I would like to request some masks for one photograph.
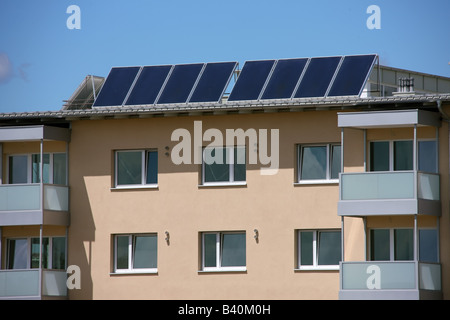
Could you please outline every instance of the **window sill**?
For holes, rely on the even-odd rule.
[[[140,189],[138,190],[146,189],[150,189],[155,190],[159,189],[159,186],[157,184],[154,184],[150,185],[133,185],[121,186],[111,187],[110,189],[111,191],[122,190],[129,190]]]
[[[201,274],[208,273],[232,273],[247,272],[247,268],[245,267],[233,267],[229,268],[209,268],[201,270],[198,270],[198,273],[203,273]]]
[[[199,184],[198,187],[200,188],[219,187],[246,187],[247,185],[246,181],[242,182],[225,182],[209,183]]]
[[[303,180],[298,182],[294,182],[294,186],[305,185],[330,185],[339,184],[339,179],[332,179],[328,180],[324,179],[316,180]]]
[[[156,269],[152,270],[144,271],[137,271],[131,270],[127,271],[111,272],[110,274],[111,276],[130,275],[156,275],[158,274],[158,270]]]
[[[338,271],[340,270],[339,265],[334,266],[332,265],[328,266],[303,266],[299,268],[295,268],[294,270],[295,272],[302,271]]]

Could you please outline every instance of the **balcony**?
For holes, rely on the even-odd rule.
[[[69,197],[69,189],[67,186],[44,184],[6,184],[0,186],[0,226],[23,225],[38,225],[43,224],[68,225]]]
[[[429,263],[414,261],[396,261],[392,262],[386,261],[365,261],[363,262],[341,262],[340,266],[341,270],[340,275],[340,289],[339,298],[344,300],[347,299],[381,299],[385,300],[392,299],[410,300],[429,299],[442,299],[441,284],[441,265],[437,263]]]
[[[338,204],[338,216],[345,216],[397,215],[404,215],[421,214],[441,216],[440,189],[440,180],[438,174],[426,173],[414,171],[390,171],[388,172],[372,172],[350,173],[341,173],[340,178],[340,198]]]
[[[65,299],[67,296],[67,288],[66,284],[67,278],[67,273],[63,270],[42,270],[42,274],[39,269],[22,269],[20,270],[0,270],[0,299],[50,299],[61,298]],[[42,287],[39,285],[41,274],[42,276]]]

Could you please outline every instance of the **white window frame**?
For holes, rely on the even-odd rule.
[[[321,232],[340,232],[342,238],[342,231],[339,229],[301,229],[297,231],[297,270],[339,270],[339,263],[336,265],[318,265],[319,251],[318,234]],[[313,232],[313,265],[301,265],[301,235],[300,237],[301,232]],[[342,248],[339,249],[342,250]],[[341,247],[341,242],[340,245]]]
[[[127,274],[134,273],[132,274],[141,273],[147,273],[154,274],[158,272],[158,268],[133,268],[133,247],[134,245],[133,240],[135,236],[154,236],[158,237],[156,233],[142,233],[138,234],[113,234],[114,246],[114,253],[113,257],[114,259],[113,274]],[[117,240],[119,236],[128,236],[128,269],[117,269]],[[157,256],[158,254],[158,239],[157,241]]]
[[[389,232],[389,256],[390,254],[389,260],[380,260],[383,261],[391,261],[389,262],[398,261],[406,261],[404,260],[396,260],[395,257],[395,235],[394,237],[395,230],[410,230],[414,233],[414,229],[411,227],[403,227],[385,228],[382,227],[378,228],[370,228],[369,235],[369,252],[368,261],[379,261],[377,260],[371,260],[372,252],[370,251],[372,247],[371,238],[372,240],[371,234],[372,230],[388,230]],[[408,261],[414,261],[413,259],[411,260],[405,260]],[[413,242],[414,240],[414,234],[413,235]]]
[[[222,250],[222,236],[225,234],[243,234],[246,236],[246,231],[230,231],[228,232],[202,232],[201,237],[202,244],[201,242],[202,266],[201,264],[202,270],[200,271],[209,272],[223,272],[233,271],[235,272],[244,271],[248,270],[246,266],[229,266],[223,267],[221,266]],[[216,234],[216,267],[205,267],[205,248],[204,239],[207,234]],[[247,255],[247,245],[245,249],[246,250],[245,254]]]
[[[367,260],[370,261],[377,261],[375,260],[371,260],[372,254],[371,250],[372,248],[371,238],[372,240],[371,234],[372,230],[389,230],[389,254],[390,256],[388,261],[405,261],[403,260],[395,260],[395,230],[413,230],[413,242],[414,240],[414,227],[401,227],[385,228],[381,227],[377,228],[370,228],[368,234],[368,239],[369,247],[368,245],[369,250]],[[420,230],[435,230],[438,237],[438,229],[435,227],[424,227],[422,228],[418,228],[418,242],[417,255],[420,260]],[[438,248],[436,248],[439,260],[439,240],[437,239]],[[408,261],[414,261],[412,260],[405,260]],[[414,242],[413,245],[414,247]]]
[[[315,144],[297,144],[297,184],[316,184],[339,183],[339,178],[333,179],[331,178],[332,160],[333,153],[332,152],[332,146],[340,146],[342,153],[342,148],[340,143],[319,143]],[[303,147],[326,147],[326,155],[327,159],[326,168],[326,175],[325,179],[301,179],[303,155]],[[342,168],[340,168],[340,172],[342,172]]]
[[[220,146],[208,147],[210,146],[202,148],[202,186],[217,186],[242,185],[246,185],[246,180],[242,181],[234,181],[234,150],[239,148],[243,148],[246,155],[246,146]],[[213,149],[216,148],[220,148],[224,150],[228,149],[228,156],[229,174],[228,181],[213,182],[209,182],[205,181],[205,164],[204,160],[205,150],[209,149]],[[246,171],[247,169],[247,155],[245,160]],[[247,174],[246,177],[247,180]]]
[[[413,139],[397,139],[393,140],[373,140],[369,141],[368,147],[369,147],[368,153],[369,155],[369,163],[368,170],[370,170],[372,166],[372,164],[370,161],[372,157],[371,154],[371,143],[376,142],[388,142],[389,144],[389,169],[387,172],[394,172],[408,171],[412,171],[410,170],[394,170],[394,161],[395,163],[394,154],[395,153],[394,146],[394,142],[401,141],[410,141],[414,144]]]
[[[157,188],[159,183],[146,183],[148,163],[147,159],[150,152],[156,152],[158,157],[158,149],[134,149],[130,150],[114,150],[114,187],[111,189],[124,189],[147,188]],[[141,152],[141,183],[137,184],[126,184],[118,185],[118,154],[122,152]],[[158,167],[157,166],[157,170],[159,172]],[[158,177],[158,172],[156,173]]]
[[[34,237],[26,236],[24,237],[10,237],[6,238],[7,247],[6,250],[6,269],[9,265],[9,261],[10,255],[9,251],[10,249],[9,244],[9,240],[16,240],[25,239],[27,242],[27,265],[26,270],[30,269],[35,270],[39,268],[31,268],[31,257],[32,243],[32,239],[39,239],[39,237]],[[65,270],[67,267],[67,236],[44,236],[42,239],[47,238],[49,242],[48,257],[48,262],[49,266],[42,269],[49,270],[53,270],[53,243],[53,238],[64,238],[66,242],[65,255],[66,255],[65,260]],[[24,270],[22,269],[7,269],[10,270]],[[55,270],[63,270],[61,269],[54,269]]]
[[[394,148],[395,142],[402,141],[410,141],[414,144],[414,139],[397,139],[393,140],[370,140],[368,144],[367,143],[368,148],[367,152],[368,156],[369,164],[367,168],[368,172],[371,172],[370,169],[372,165],[370,162],[371,156],[371,142],[389,142],[389,170],[385,172],[406,172],[414,170],[394,170],[394,161],[395,163],[394,155],[395,151]],[[426,138],[422,139],[417,139],[417,169],[419,172],[419,146],[420,142],[427,141],[434,141],[436,144],[436,148],[440,148],[439,147],[437,139],[433,138]],[[438,162],[438,155],[436,155],[436,165],[437,171],[439,171]],[[428,172],[431,173],[439,173],[437,172]],[[414,158],[414,153],[413,156]]]
[[[39,184],[37,183],[33,183],[32,180],[33,171],[32,168],[33,163],[32,159],[34,155],[40,155],[40,153],[22,153],[18,154],[8,154],[6,164],[7,169],[6,174],[6,179],[8,184],[11,184],[10,179],[10,158],[16,156],[27,156],[27,182],[23,184]],[[49,154],[49,182],[43,184],[54,184],[54,154],[65,154],[67,158],[67,152],[44,152],[43,155]],[[68,168],[66,165],[66,186],[67,184],[67,178]]]

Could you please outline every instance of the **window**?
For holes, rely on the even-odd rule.
[[[225,184],[238,184],[246,182],[246,160],[245,147],[208,147],[203,149],[203,164],[202,169],[203,183],[204,185]]]
[[[298,233],[298,266],[300,270],[311,270],[315,269],[334,270],[339,269],[339,263],[341,259],[341,230],[300,230]]]
[[[202,234],[202,267],[203,271],[246,271],[246,236],[245,232],[209,232]]]
[[[399,140],[397,141],[374,141],[370,142],[370,171],[390,171],[413,170],[413,140]],[[436,144],[436,140],[422,140],[418,142],[418,167],[420,171],[432,172],[437,172]]]
[[[32,183],[40,183],[40,154],[33,154],[32,157]],[[50,179],[50,155],[48,154],[43,154],[43,165],[42,163],[43,173],[42,175],[43,179],[43,183],[44,183],[48,184]]]
[[[409,228],[399,228],[395,229],[372,229],[370,232],[370,259],[373,261],[409,261],[414,260],[414,240],[413,229]],[[419,229],[419,260],[430,262],[438,262],[438,257],[437,250],[438,246],[437,239],[437,229]]]
[[[298,157],[299,161],[298,170],[298,179],[300,182],[305,181],[328,181],[332,180],[337,181],[339,178],[339,174],[341,170],[341,146],[336,144],[328,144],[324,145],[303,145],[299,146],[299,153]]]
[[[39,263],[40,251],[39,249],[40,239],[36,237],[30,238],[8,239],[7,244],[7,265],[8,269],[18,269],[39,268]],[[42,237],[42,268],[47,269],[58,269],[62,270],[66,268],[66,237]]]
[[[28,156],[24,155],[15,155],[9,157],[9,183],[12,184],[23,184],[28,183],[28,177],[27,173],[28,163]]]
[[[437,163],[437,159],[436,140],[424,140],[419,142],[418,149],[419,152],[418,159],[419,170],[425,172],[434,173],[438,173]]]
[[[438,253],[438,234],[437,229],[419,229],[419,260],[429,262],[439,262]]]
[[[9,269],[28,269],[28,239],[8,239],[8,260],[7,264]]]
[[[155,185],[157,184],[158,165],[158,153],[154,150],[133,150],[131,151],[117,151],[115,154],[115,183],[116,187],[131,187]]]
[[[114,272],[119,273],[153,273],[157,272],[157,234],[137,234],[133,235],[129,234],[127,235],[114,235]]]
[[[40,183],[40,154],[30,154],[26,155],[11,155],[8,162],[9,168],[9,183],[12,184]],[[43,165],[42,163],[43,170],[43,183],[49,184],[67,185],[67,178],[66,171],[67,173],[66,160],[66,153],[43,153]]]

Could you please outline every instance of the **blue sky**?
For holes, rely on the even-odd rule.
[[[107,77],[112,66],[126,66],[225,61],[238,61],[241,67],[246,60],[289,58],[370,53],[379,53],[381,64],[450,77],[450,0],[444,0],[269,0],[189,0],[0,0],[0,112],[13,112],[59,110],[64,100],[68,99],[87,74]],[[366,8],[376,4],[380,9],[381,29],[369,29],[365,22],[371,17]],[[66,22],[72,13],[65,13],[71,4],[80,7],[80,29],[69,29]]]

